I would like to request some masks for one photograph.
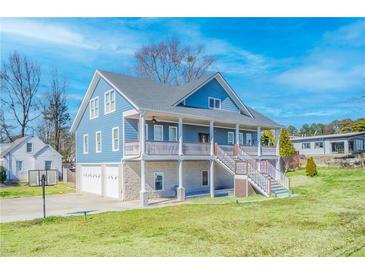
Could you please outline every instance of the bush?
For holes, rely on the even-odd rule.
[[[0,183],[4,183],[6,180],[6,171],[4,167],[2,166],[0,166]]]
[[[314,157],[309,157],[306,164],[306,175],[312,177],[316,176],[318,172],[317,171],[317,167],[313,158]]]

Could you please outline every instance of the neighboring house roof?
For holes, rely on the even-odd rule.
[[[365,134],[365,132],[353,132],[349,133],[336,134],[320,135],[312,136],[296,137],[298,136],[291,137],[289,138],[293,141],[297,141],[313,139],[317,139],[332,138],[333,138],[352,137]]]
[[[280,128],[281,126],[270,119],[255,111],[251,108],[246,107],[233,90],[224,79],[220,73],[216,73],[202,77],[183,86],[173,86],[159,83],[149,79],[139,78],[111,72],[97,70],[81,104],[80,108],[72,125],[71,132],[76,129],[93,91],[99,79],[102,78],[114,88],[134,107],[139,111],[153,111],[172,114],[179,114],[198,118],[209,119],[222,122],[233,123],[246,123],[247,125]],[[192,94],[206,83],[215,78],[218,79],[231,98],[238,107],[242,113],[236,112],[225,111],[223,116],[221,111],[217,110],[205,109],[177,106],[178,103]]]
[[[17,139],[8,146],[5,150],[0,153],[0,158],[6,157],[5,156],[19,145],[26,141],[27,140],[33,136],[24,136],[26,137],[22,137]]]

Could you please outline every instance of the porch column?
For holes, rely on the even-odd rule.
[[[344,154],[347,154],[345,155],[349,154],[349,141],[348,140],[344,140]]]
[[[178,127],[178,133],[179,139],[178,137],[179,143],[179,154],[180,156],[183,155],[183,125],[182,118],[179,118]]]
[[[210,138],[210,155],[213,156],[214,154],[214,122],[212,121],[210,121],[210,136],[209,134]]]
[[[281,129],[275,129],[274,132],[275,143],[276,151],[276,156],[280,156],[279,149],[279,141]]]
[[[282,170],[281,165],[280,153],[279,146],[279,140],[281,129],[275,129],[274,132],[275,132],[274,135],[275,139],[276,155],[277,157],[275,165],[276,169],[275,175],[277,180],[281,179],[280,178],[281,168]]]
[[[235,131],[235,144],[240,145],[239,142],[239,124],[236,124]]]
[[[210,160],[209,173],[209,177],[210,191],[210,195],[211,197],[215,197],[214,188],[215,190],[214,183],[214,160]]]
[[[142,207],[144,207],[148,205],[148,192],[146,191],[145,172],[145,120],[144,113],[141,113],[140,116],[139,122],[140,142],[141,152],[140,175],[141,183],[140,202]]]
[[[257,151],[259,158],[262,154],[261,141],[261,127],[257,127],[257,135],[258,151]]]
[[[178,162],[178,177],[179,177],[177,193],[177,199],[178,201],[182,201],[185,200],[185,189],[183,185],[183,162],[184,161],[180,160]]]

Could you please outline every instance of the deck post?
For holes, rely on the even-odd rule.
[[[210,155],[213,156],[214,154],[214,122],[212,121],[210,121],[210,128],[209,126],[210,132]]]
[[[183,185],[183,162],[184,161],[180,160],[178,162],[178,175],[179,179],[178,183],[179,183],[177,191],[177,199],[178,201],[182,201],[186,199],[185,190],[184,186]]]
[[[181,117],[179,117],[178,127],[179,145],[179,154],[180,156],[183,155],[183,121]]]
[[[257,153],[259,157],[262,155],[261,139],[261,127],[257,127],[257,139],[258,149]]]
[[[144,207],[148,205],[148,192],[146,191],[145,170],[145,114],[142,112],[140,115],[139,123],[140,141],[140,145],[141,151],[140,149],[141,154],[140,173],[141,184],[140,201],[142,207]]]
[[[210,195],[212,198],[216,196],[215,195],[214,188],[215,190],[214,181],[214,160],[210,160],[209,165],[210,165],[209,168],[209,177],[210,191]]]
[[[235,144],[238,145],[239,145],[239,124],[236,124],[235,131]]]

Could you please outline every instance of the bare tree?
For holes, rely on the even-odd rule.
[[[9,142],[13,142],[14,140],[14,135],[12,134],[12,130],[15,128],[6,122],[6,119],[4,113],[3,108],[1,108],[0,113],[0,143]]]
[[[29,125],[29,123],[38,117],[36,110],[37,104],[36,96],[40,82],[40,67],[25,56],[20,56],[16,51],[9,56],[7,62],[2,63],[2,68],[0,72],[1,88],[2,93],[5,95],[1,100],[10,113],[18,127],[20,127],[20,136],[24,138],[26,130]]]
[[[41,129],[40,133],[43,134],[43,138],[46,138],[49,143],[59,152],[61,152],[61,143],[62,137],[65,131],[68,127],[68,125],[71,119],[68,110],[66,95],[66,81],[59,76],[59,75],[56,69],[52,74],[51,84],[50,82],[51,91],[45,94],[46,101],[45,99],[46,104],[44,104],[44,110],[42,111],[44,124],[41,125]]]
[[[143,47],[134,54],[137,62],[136,67],[136,72],[139,76],[155,80],[165,84],[179,85],[190,82],[203,76],[214,62],[213,56],[204,55],[204,48],[201,46],[195,48],[193,47],[183,47],[178,39],[171,39],[152,44]]]

